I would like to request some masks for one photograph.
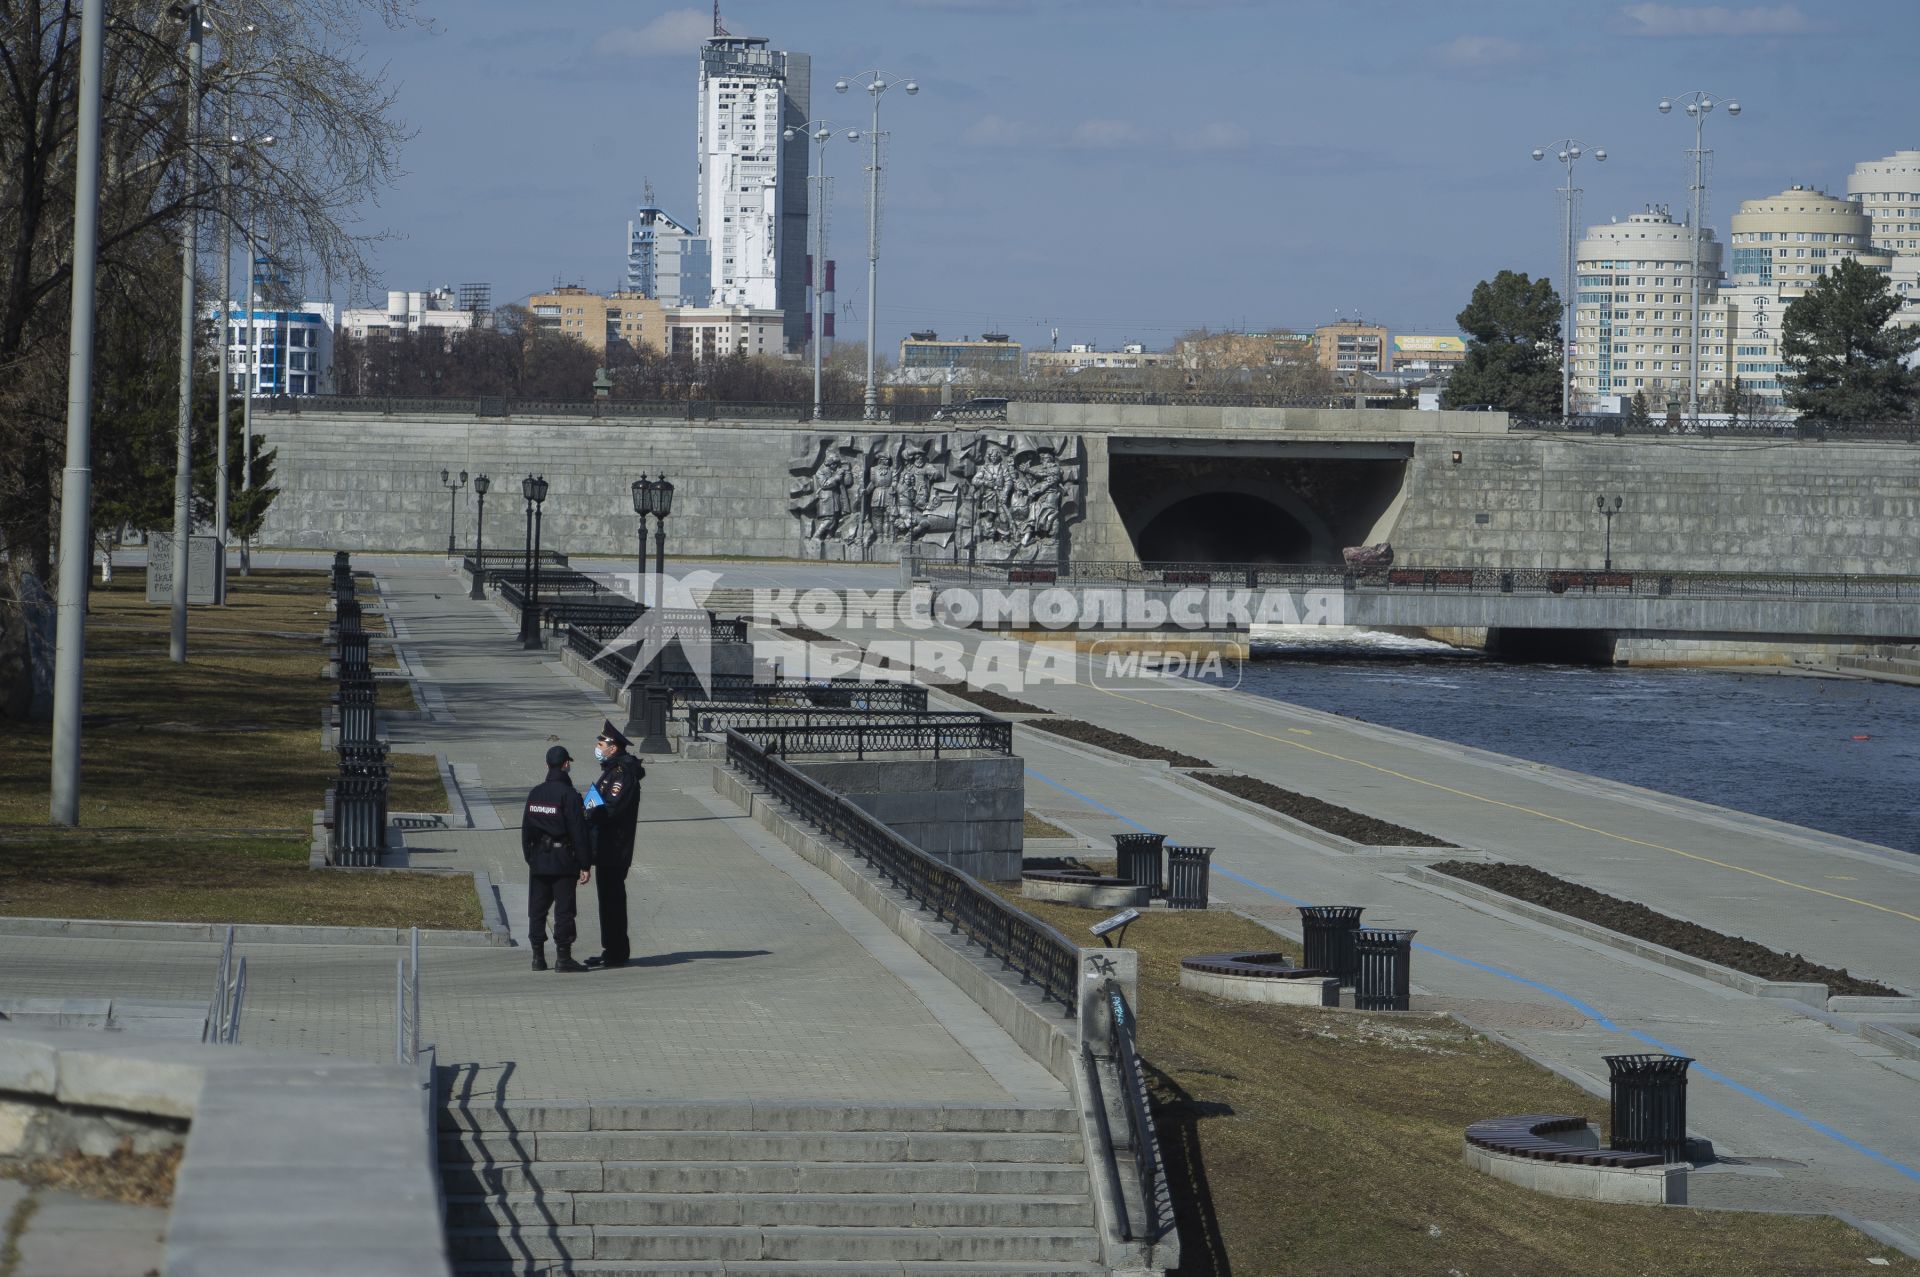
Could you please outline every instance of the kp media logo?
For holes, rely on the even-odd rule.
[[[1239,687],[1244,676],[1245,652],[1242,644],[1169,635],[1146,643],[1135,639],[1101,639],[1091,644],[1086,657],[1090,685],[1112,691],[1139,694],[1169,694],[1190,693],[1206,688],[1229,690]]]

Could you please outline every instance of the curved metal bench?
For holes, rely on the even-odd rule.
[[[1465,1136],[1467,1143],[1494,1153],[1543,1161],[1589,1166],[1632,1168],[1659,1166],[1666,1163],[1661,1155],[1620,1150],[1585,1148],[1552,1138],[1556,1133],[1584,1129],[1589,1125],[1583,1115],[1513,1115],[1479,1121],[1468,1127]]]

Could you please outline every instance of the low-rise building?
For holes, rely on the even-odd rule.
[[[265,396],[326,394],[333,391],[332,370],[336,308],[329,302],[306,301],[291,309],[254,308],[250,313],[241,307],[228,310],[221,334],[228,346],[228,381],[232,392]],[[202,312],[210,322],[217,322],[222,309],[218,303]]]
[[[1173,364],[1175,358],[1171,353],[1146,351],[1142,343],[1125,343],[1117,350],[1101,350],[1090,344],[1074,343],[1065,350],[1030,351],[1026,356],[1027,366],[1035,375],[1052,376],[1068,376],[1091,370],[1130,370],[1152,368]]]
[[[969,373],[988,380],[1017,378],[1023,369],[1023,345],[1000,333],[985,333],[977,340],[969,336],[958,340],[942,340],[934,330],[913,332],[900,343],[899,373],[902,381],[926,380],[930,374]]]
[[[427,331],[464,332],[478,325],[480,318],[475,309],[460,306],[458,295],[452,285],[424,291],[389,290],[385,308],[376,306],[347,308],[340,312],[340,328],[355,339]]]
[[[1322,368],[1334,372],[1380,372],[1389,370],[1388,333],[1384,327],[1355,321],[1342,321],[1333,324],[1321,325],[1314,330],[1316,357]]]
[[[758,356],[781,356],[784,350],[784,311],[741,306],[672,307],[664,311],[662,319],[667,335],[667,350],[674,355],[700,360],[728,357],[736,353]]]
[[[1450,368],[1464,361],[1466,354],[1465,338],[1455,335],[1402,335],[1391,338],[1391,371],[1429,372]]]

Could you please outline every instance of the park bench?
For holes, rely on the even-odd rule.
[[[1008,570],[1008,581],[1012,584],[1051,584],[1057,582],[1057,573],[1056,569],[1036,568],[1013,568]]]
[[[1665,1159],[1658,1154],[1585,1147],[1553,1138],[1558,1133],[1585,1130],[1588,1124],[1582,1115],[1535,1115],[1507,1116],[1483,1120],[1468,1126],[1465,1136],[1467,1143],[1494,1153],[1556,1163],[1615,1168],[1637,1168],[1663,1165]]]
[[[1414,586],[1426,586],[1428,574],[1425,570],[1412,569],[1391,569],[1386,573],[1389,587]]]

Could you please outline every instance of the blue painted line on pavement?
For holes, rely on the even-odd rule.
[[[1920,1182],[1920,1171],[1859,1141],[1832,1126],[1694,1060],[1691,1071],[1804,1126],[1909,1179]],[[1625,1029],[1587,1002],[1554,987],[1509,971],[1416,942],[1412,948],[1541,992],[1575,1008],[1609,1032],[1622,1033],[1672,1056],[1688,1053],[1667,1044],[1640,1030]],[[1155,832],[1106,805],[1028,767],[1028,775],[1142,832]],[[1215,865],[1212,871],[1227,879],[1296,906],[1312,903],[1289,896],[1264,884]]]

